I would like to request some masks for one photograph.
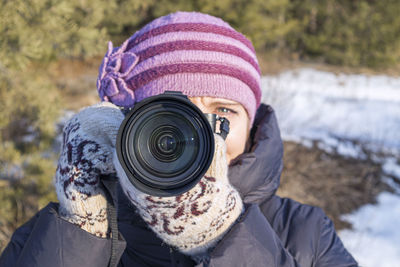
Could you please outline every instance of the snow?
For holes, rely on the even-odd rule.
[[[400,162],[395,158],[387,158],[385,163],[383,165],[383,170],[384,170],[386,174],[392,175],[400,179]]]
[[[288,71],[276,76],[263,76],[262,85],[264,92],[263,102],[270,103],[276,109],[283,136],[288,139],[300,137],[311,139],[325,139],[329,142],[331,137],[339,137],[351,139],[356,139],[360,142],[392,149],[400,149],[400,133],[399,128],[400,120],[400,94],[400,78],[396,78],[381,76],[354,75],[336,74],[310,69],[302,69],[293,71]]]
[[[276,111],[284,139],[302,143],[307,146],[311,146],[313,141],[317,141],[318,146],[328,152],[337,152],[347,157],[366,158],[366,153],[373,153],[373,159],[381,164],[386,175],[381,178],[393,187],[395,194],[385,192],[380,194],[377,199],[377,203],[373,205],[367,205],[354,212],[343,217],[353,225],[352,230],[343,230],[339,234],[345,246],[362,266],[369,267],[375,266],[390,267],[400,267],[400,186],[394,179],[400,182],[400,77],[391,77],[383,75],[370,76],[359,74],[338,74],[305,68],[287,71],[275,76],[264,76],[262,80],[263,96],[263,102],[271,105]]]
[[[385,192],[378,195],[378,203],[375,205],[367,205],[361,208],[356,212],[352,214],[344,216],[344,219],[352,223],[354,230],[345,230],[341,231],[340,236],[348,249],[358,261],[361,266],[370,266],[391,267],[400,266],[400,232],[398,229],[400,226],[400,196]]]

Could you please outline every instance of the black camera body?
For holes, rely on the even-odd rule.
[[[205,114],[184,95],[175,91],[168,91],[163,94],[147,98],[136,104],[133,109],[125,110],[125,118],[119,129],[116,144],[118,159],[131,183],[138,189],[146,193],[157,196],[175,196],[183,193],[195,186],[208,169],[213,159],[214,151],[214,134],[218,120],[220,121],[219,134],[225,138],[229,131],[229,121],[214,114]]]

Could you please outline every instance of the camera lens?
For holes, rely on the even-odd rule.
[[[135,187],[144,192],[159,196],[168,196],[180,194],[192,188],[205,173],[212,161],[214,150],[214,139],[211,126],[201,111],[183,95],[169,94],[163,94],[146,99],[139,103],[126,117],[119,130],[117,141],[117,150],[118,158],[128,177]]]
[[[159,149],[158,151],[166,155],[173,153],[176,148],[177,144],[176,145],[176,140],[173,136],[169,135],[162,135],[157,141],[157,146]]]
[[[173,179],[189,169],[198,156],[199,135],[193,122],[183,115],[178,113],[173,106],[165,106],[165,103],[162,108],[168,108],[169,111],[158,112],[160,106],[155,106],[153,110],[147,110],[136,123],[137,129],[129,133],[128,137],[132,145],[128,150],[129,154],[134,155],[129,162],[133,165],[136,160],[139,164],[136,169],[143,175],[151,175],[153,180],[162,183],[167,182],[166,178]]]
[[[164,127],[160,127],[151,133],[149,140],[150,151],[154,157],[163,162],[171,162],[175,160],[180,157],[184,149],[185,143],[183,134],[178,128],[174,127],[166,126],[162,126]]]
[[[167,155],[173,153],[176,147],[176,140],[173,136],[169,135],[164,135],[158,139],[157,143],[159,150],[160,148],[161,153],[163,153]]]

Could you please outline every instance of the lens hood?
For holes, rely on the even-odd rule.
[[[173,196],[181,194],[189,190],[198,183],[208,169],[212,161],[214,152],[214,137],[212,128],[208,120],[199,108],[195,105],[182,93],[173,91],[167,91],[165,93],[147,98],[135,105],[133,109],[128,111],[119,129],[116,145],[118,159],[131,183],[138,189],[146,193],[157,196]]]

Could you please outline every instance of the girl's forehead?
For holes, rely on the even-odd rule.
[[[201,97],[189,97],[190,100],[194,103],[200,103],[204,105],[217,105],[221,104],[226,105],[241,105],[241,104],[235,101],[228,99],[224,98],[220,98],[204,96],[199,96]]]

